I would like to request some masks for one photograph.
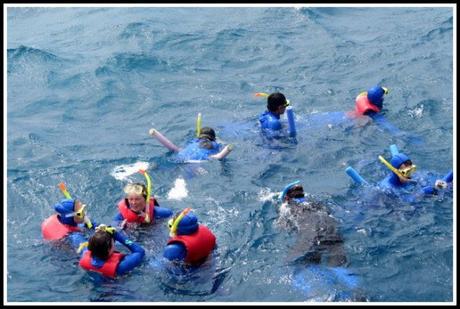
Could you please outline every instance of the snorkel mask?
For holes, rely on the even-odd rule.
[[[133,194],[142,195],[146,196],[147,194],[144,190],[143,186],[139,184],[133,183],[128,183],[124,188],[125,195],[126,194]]]
[[[416,166],[417,165],[413,164],[405,168],[396,169],[396,168],[387,161],[381,156],[378,156],[379,160],[389,169],[399,177],[405,181],[409,181],[410,180],[412,175],[416,170]],[[402,165],[404,162],[400,164]]]
[[[66,214],[65,217],[67,218],[76,216],[77,217],[81,219],[84,219],[86,216],[86,204],[81,204],[82,206],[79,210],[71,213]]]
[[[177,229],[180,222],[192,209],[190,208],[186,208],[175,218],[170,218],[172,219],[168,220],[168,227],[170,231],[169,235],[172,237],[176,236],[177,232]]]

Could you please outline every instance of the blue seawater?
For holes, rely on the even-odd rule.
[[[377,157],[381,154],[388,158],[391,143],[409,155],[420,170],[446,174],[454,165],[453,35],[455,24],[452,7],[213,7],[7,7],[7,12],[6,207],[7,302],[272,302],[341,301],[340,285],[328,291],[317,290],[314,299],[296,286],[312,282],[287,259],[296,235],[275,228],[278,203],[260,197],[269,192],[280,192],[286,184],[299,178],[307,192],[319,196],[330,206],[343,236],[348,262],[346,267],[359,277],[361,295],[370,302],[452,302],[454,298],[453,250],[454,206],[453,191],[412,204],[357,188],[343,170],[351,164],[368,180],[376,183],[388,173]],[[165,221],[130,235],[147,249],[145,262],[127,276],[108,282],[95,281],[78,267],[78,258],[68,246],[54,247],[43,241],[39,224],[53,212],[53,205],[63,197],[56,184],[64,180],[71,194],[87,202],[90,216],[100,222],[111,223],[125,183],[110,175],[114,167],[141,161],[150,163],[153,191],[161,205],[177,211],[192,206],[200,221],[214,231],[218,245],[213,261],[183,278],[171,278],[159,262],[168,234]],[[374,124],[359,126],[301,127],[310,114],[352,110],[356,95],[378,83],[391,89],[384,102],[385,117],[402,131],[423,137],[423,145],[414,145],[409,138],[392,136]],[[194,135],[196,114],[203,113],[203,125],[214,127],[222,143],[234,143],[235,149],[225,160],[200,164],[201,173],[193,173],[196,168],[171,162],[172,155],[147,133],[153,126],[181,147]],[[278,148],[263,145],[257,126],[257,116],[265,110],[266,100],[254,97],[255,92],[281,91],[290,99],[299,123],[296,143],[281,142]],[[166,199],[176,179],[184,176],[190,193],[182,200]]]

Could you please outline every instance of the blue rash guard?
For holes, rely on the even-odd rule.
[[[210,155],[213,155],[219,153],[221,149],[221,145],[215,141],[209,142],[212,144],[212,148],[208,149],[200,147],[200,143],[203,139],[195,138],[183,149],[177,153],[176,158],[177,162],[198,161],[208,160]]]
[[[140,265],[145,255],[145,250],[139,245],[130,240],[124,235],[120,232],[116,231],[114,235],[114,239],[122,244],[128,248],[132,253],[125,255],[118,265],[117,267],[116,274],[120,276],[130,271],[136,267]],[[102,267],[105,261],[95,257],[92,257],[92,265],[96,267]],[[77,250],[81,243],[88,241],[84,238],[80,238],[78,246],[73,246]],[[82,257],[87,248],[84,248],[80,253],[80,257]]]

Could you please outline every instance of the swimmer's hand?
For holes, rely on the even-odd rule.
[[[151,137],[157,136],[155,135],[159,132],[154,128],[151,128],[149,131],[149,135],[153,136]]]
[[[234,148],[234,145],[232,144],[230,144],[224,147],[227,148],[230,153]]]
[[[435,187],[438,189],[446,189],[448,185],[446,181],[439,179],[435,181]]]

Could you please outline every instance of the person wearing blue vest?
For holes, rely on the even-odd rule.
[[[89,238],[89,241],[81,243],[77,251],[80,255],[79,265],[84,269],[88,271],[101,274],[103,277],[112,279],[125,274],[132,270],[136,267],[140,265],[145,255],[145,250],[139,245],[130,240],[124,235],[113,227],[102,224],[96,228],[96,232]],[[128,254],[121,253],[115,250],[115,240],[122,244],[132,252]]]
[[[181,162],[188,162],[209,160],[213,159],[220,160],[224,159],[233,149],[233,145],[226,145],[223,149],[221,144],[216,142],[216,135],[214,129],[208,127],[204,127],[199,129],[198,137],[191,140],[184,149],[175,145],[157,130],[153,128],[149,129],[149,134],[157,140],[168,149],[177,153],[176,157],[176,161]]]
[[[380,156],[380,160],[390,169],[390,173],[379,184],[380,187],[391,190],[395,193],[401,189],[412,189],[420,182],[426,182],[427,180],[422,179],[414,173],[416,170],[416,166],[406,154],[400,152],[393,154],[393,155],[389,164]],[[435,195],[439,193],[439,190],[447,188],[449,183],[452,183],[453,177],[453,173],[451,172],[443,178],[439,178],[435,180],[433,185],[422,186],[420,194],[429,195]]]
[[[286,98],[283,93],[278,92],[270,94],[267,98],[267,110],[260,115],[258,119],[261,127],[262,131],[272,137],[280,136],[280,132],[283,127],[280,118],[285,112],[289,104]]]

